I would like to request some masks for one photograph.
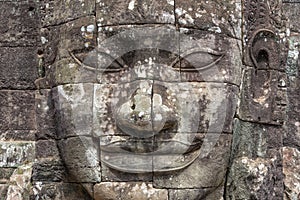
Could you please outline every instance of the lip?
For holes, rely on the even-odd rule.
[[[198,157],[200,153],[200,149],[203,143],[203,135],[200,137],[195,137],[192,142],[185,141],[185,142],[172,139],[156,141],[155,139],[151,140],[120,140],[109,143],[104,145],[100,145],[101,153],[101,158],[102,162],[111,168],[126,172],[133,173],[161,172],[170,171],[181,169],[189,165]]]

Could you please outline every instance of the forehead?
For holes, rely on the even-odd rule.
[[[237,37],[241,36],[238,32],[241,19],[241,2],[237,0],[226,1],[220,0],[211,1],[183,0],[173,1],[175,0],[161,0],[153,1],[149,0],[143,1],[128,0],[124,1],[120,1],[98,0],[96,6],[96,19],[99,26],[130,24],[172,24],[176,23],[182,27],[187,27],[221,33]]]

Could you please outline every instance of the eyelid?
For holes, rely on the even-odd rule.
[[[201,70],[205,70],[211,67],[217,63],[225,56],[225,52],[221,52],[215,51],[210,49],[204,50],[197,48],[195,48],[183,53],[180,57],[177,57],[175,61],[170,66],[176,70],[181,71],[192,72]],[[200,53],[205,54],[209,54],[213,56],[219,56],[216,60],[212,60],[212,62],[207,65],[200,67],[187,68],[175,67],[176,64],[187,57],[194,54],[198,54]]]
[[[99,52],[101,53],[108,57],[112,60],[111,64],[116,63],[117,63],[118,67],[119,68],[109,68],[107,67],[103,69],[98,69],[88,65],[83,62],[73,54],[71,50],[68,50],[69,54],[74,60],[78,65],[86,69],[91,71],[102,72],[118,72],[122,70],[124,65],[121,64],[122,61],[123,63],[122,59],[116,58],[118,59],[114,59],[110,54],[103,51]],[[121,59],[121,63],[120,61]],[[98,54],[98,51],[97,52]]]

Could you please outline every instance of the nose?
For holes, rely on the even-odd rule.
[[[137,85],[132,95],[127,98],[124,103],[119,104],[119,105],[116,109],[115,118],[116,116],[116,124],[122,131],[128,135],[140,138],[148,138],[160,133],[161,131],[174,128],[177,124],[177,119],[176,106],[172,99],[164,97],[168,96],[167,88],[162,85],[157,84],[153,81],[146,80],[142,80]]]

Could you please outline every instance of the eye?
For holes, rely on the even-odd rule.
[[[70,56],[74,59],[75,62],[85,69],[97,72],[106,73],[110,73],[117,72],[121,71],[124,67],[122,66],[125,66],[124,61],[120,58],[116,58],[116,59],[108,53],[104,51],[95,50],[91,53],[89,53],[89,55],[83,62],[70,51],[69,52]]]
[[[225,52],[207,51],[205,51],[197,49],[192,49],[184,53],[177,59],[173,62],[172,67],[176,70],[183,72],[197,72],[201,70],[205,70],[215,65],[225,56]]]

